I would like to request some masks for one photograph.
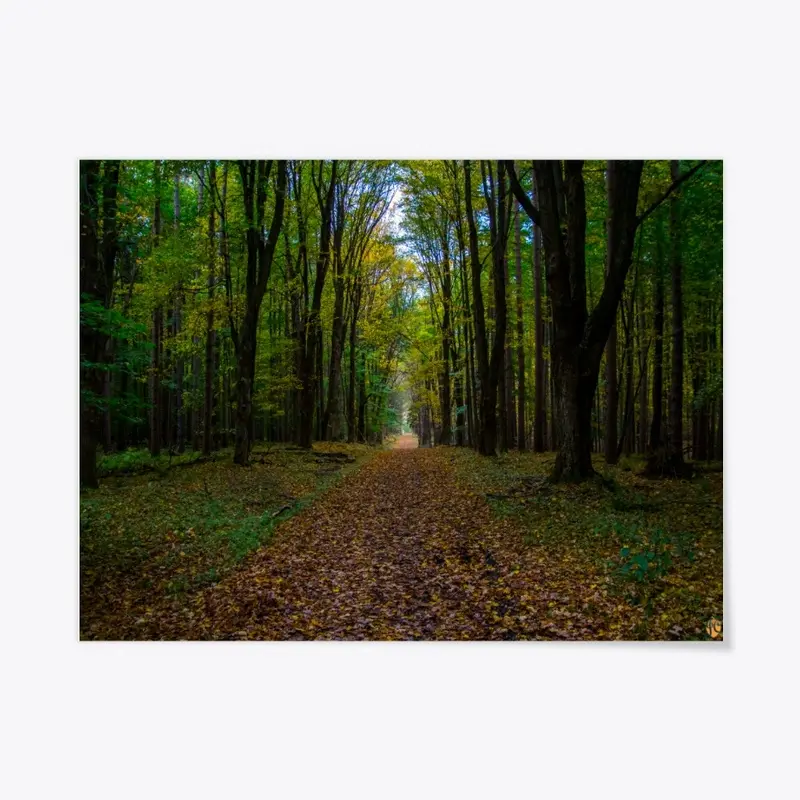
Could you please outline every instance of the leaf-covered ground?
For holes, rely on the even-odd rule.
[[[607,485],[551,486],[543,482],[553,457],[512,454],[488,461],[463,448],[409,449],[407,438],[396,449],[365,458],[331,487],[320,479],[316,458],[278,451],[246,470],[219,461],[171,471],[165,479],[127,478],[109,482],[83,502],[81,631],[84,638],[187,639],[370,639],[374,640],[653,639],[707,638],[706,622],[722,618],[721,473],[688,482],[651,482],[619,467],[609,473]],[[287,520],[297,505],[273,518],[287,498],[315,498]]]
[[[267,543],[281,522],[301,510],[318,495],[375,452],[364,445],[317,445],[311,454],[279,447],[255,449],[252,466],[244,470],[232,464],[230,451],[222,451],[209,461],[197,461],[199,454],[187,454],[169,464],[168,458],[150,459],[146,452],[128,452],[104,458],[100,465],[102,473],[114,472],[125,477],[105,477],[99,489],[81,495],[80,546],[80,637],[104,639],[141,638],[141,620],[182,607],[197,590],[215,583],[236,567],[249,552]]]
[[[544,480],[553,468],[555,455],[510,452],[495,459],[483,459],[470,451],[459,450],[454,457],[460,479],[486,498],[497,518],[512,521],[527,545],[529,557],[550,563],[558,585],[552,586],[565,600],[561,611],[580,612],[593,587],[600,587],[602,595],[614,601],[614,611],[606,616],[595,638],[672,640],[722,638],[723,602],[723,477],[720,463],[691,480],[653,480],[640,476],[645,463],[639,459],[623,459],[617,467],[608,467],[601,456],[593,456],[594,468],[604,479],[577,485],[551,485]],[[714,636],[707,627],[712,619]]]

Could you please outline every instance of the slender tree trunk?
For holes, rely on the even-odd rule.
[[[357,388],[356,381],[356,358],[357,324],[361,298],[361,283],[358,278],[353,294],[353,298],[349,337],[349,377],[347,407],[348,442],[353,443],[357,440],[356,393]]]
[[[539,226],[533,223],[533,234],[534,310],[535,344],[535,372],[534,435],[533,448],[535,453],[544,452],[545,444],[546,412],[545,408],[546,390],[544,355],[544,327],[542,313],[542,276],[541,253],[541,232]],[[535,175],[531,179],[534,187],[533,205],[538,209],[538,196],[535,185]]]
[[[183,394],[184,372],[184,363],[180,353],[178,339],[181,329],[182,286],[179,282],[176,292],[173,313],[173,338],[175,342],[175,396],[176,420],[175,441],[177,452],[182,454],[185,449],[185,428]],[[175,233],[179,232],[180,222],[180,170],[176,168],[173,187],[173,220]]]
[[[442,425],[438,441],[439,445],[452,443],[451,391],[450,370],[450,358],[452,331],[451,326],[452,286],[449,240],[449,230],[446,225],[442,239],[443,262],[442,267],[442,300],[443,306],[442,331],[442,358],[441,385]]]
[[[452,368],[454,376],[454,393],[456,408],[456,431],[455,442],[456,446],[460,447],[464,445],[464,423],[465,419],[464,406],[463,372],[460,368],[458,355],[455,348],[451,349],[452,361]],[[463,353],[463,345],[461,350]]]
[[[80,280],[81,300],[96,299],[101,295],[101,272],[98,248],[98,190],[100,166],[98,161],[80,161]],[[98,413],[91,396],[102,383],[97,369],[81,365],[80,417],[80,485],[89,488],[96,488],[98,484],[96,465]],[[99,334],[87,325],[80,325],[80,341],[81,361],[94,362],[100,361]]]
[[[618,412],[617,355],[617,324],[615,318],[612,324],[606,348],[606,391],[607,407],[605,449],[605,459],[607,464],[615,464],[617,460],[617,428]],[[611,217],[612,211],[610,194],[608,190],[608,182],[610,178],[610,164],[606,171],[606,183],[608,199],[607,226],[607,252],[606,275],[608,275],[611,267],[612,245],[611,238],[612,232]]]
[[[637,327],[638,333],[639,367],[640,371],[639,414],[638,424],[639,428],[639,434],[637,451],[641,454],[646,453],[647,441],[648,388],[648,354],[644,343],[647,323],[644,311],[645,303],[641,294],[638,301],[639,309],[639,318]]]
[[[277,174],[275,207],[266,242],[263,237],[264,219],[264,209],[268,182],[273,162],[253,161],[241,161],[240,165],[247,230],[247,258],[246,301],[244,317],[236,335],[237,351],[237,373],[236,438],[234,454],[234,463],[244,466],[248,464],[254,432],[252,412],[258,325],[261,305],[269,278],[273,259],[283,220],[286,189],[286,161],[277,161]]]
[[[328,396],[321,423],[322,439],[331,441],[338,438],[340,426],[339,393],[345,322],[343,313],[345,288],[344,279],[344,265],[342,255],[342,244],[345,220],[344,188],[340,186],[336,202],[336,221],[333,238],[333,274],[334,304],[331,334],[331,348],[329,368]]]
[[[622,437],[623,444],[622,451],[625,456],[629,456],[632,451],[632,447],[635,431],[633,385],[633,374],[634,370],[633,357],[633,350],[632,327],[634,323],[632,310],[633,298],[633,292],[631,298],[631,304],[628,315],[628,323],[626,327],[625,338],[625,413],[623,422]]]
[[[660,224],[656,230],[656,271],[654,293],[654,328],[653,332],[655,345],[653,368],[653,413],[650,430],[649,453],[649,463],[648,470],[653,472],[657,470],[656,462],[660,462],[663,457],[663,435],[662,431],[663,409],[663,380],[664,324],[664,278],[661,230]]]
[[[150,452],[153,457],[159,455],[161,449],[162,403],[161,378],[161,354],[162,344],[161,335],[163,324],[161,307],[157,306],[153,311],[151,368],[149,380],[150,384]],[[161,162],[157,160],[154,163],[154,184],[155,194],[153,224],[153,249],[158,247],[161,230]]]
[[[515,238],[516,300],[517,323],[516,327],[517,341],[517,365],[518,387],[517,424],[517,446],[520,453],[526,450],[525,401],[526,397],[525,368],[524,330],[523,307],[523,290],[521,260],[521,222],[519,204],[515,200]]]
[[[492,243],[492,251],[495,322],[495,332],[490,355],[488,350],[481,283],[481,267],[476,226],[472,206],[471,165],[465,160],[465,199],[469,231],[472,277],[473,316],[475,325],[480,384],[480,413],[481,441],[479,450],[482,455],[495,456],[498,442],[503,449],[506,429],[502,428],[498,431],[497,411],[498,389],[502,378],[506,328],[506,300],[504,274],[505,245],[508,231],[506,221],[507,214],[505,168],[502,163],[498,163],[497,176],[494,193],[489,202]],[[502,392],[500,400],[501,412],[505,414]],[[489,165],[490,182],[492,169]]]
[[[213,447],[212,432],[214,368],[215,334],[214,325],[214,289],[216,277],[215,270],[217,248],[215,238],[216,229],[213,197],[216,193],[216,163],[212,160],[209,166],[209,181],[212,200],[209,204],[208,233],[208,263],[209,267],[208,284],[208,308],[206,318],[206,331],[204,399],[203,444],[203,455],[210,456]]]
[[[665,467],[671,474],[682,474],[684,470],[683,449],[683,407],[684,345],[682,269],[679,193],[675,191],[670,197],[671,289],[672,328],[671,371],[669,406],[669,428],[668,451]],[[679,162],[673,159],[670,164],[672,178],[675,182],[680,176]]]
[[[367,368],[366,355],[362,350],[361,357],[361,373],[359,377],[359,397],[358,420],[358,439],[362,442],[366,442],[366,410],[368,399],[366,388],[366,374]]]
[[[332,213],[336,180],[337,162],[333,160],[330,180],[326,189],[323,183],[323,162],[319,163],[319,178],[314,181],[321,218],[320,229],[320,248],[318,254],[311,306],[306,308],[303,319],[298,356],[298,376],[300,380],[297,445],[311,450],[314,432],[314,411],[318,393],[322,391],[322,348],[320,314],[322,294],[330,258]],[[296,199],[300,188],[299,174],[295,181]],[[304,238],[301,232],[301,247],[304,247]],[[321,423],[321,412],[317,418]]]
[[[514,446],[516,439],[516,410],[514,394],[514,354],[512,346],[507,336],[504,357],[504,376],[506,411],[505,415],[506,421],[506,449]],[[504,259],[504,290],[508,296],[510,283],[507,253]]]

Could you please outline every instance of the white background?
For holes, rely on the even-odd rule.
[[[797,754],[797,399],[798,248],[797,243],[797,27],[785,3],[673,2],[354,2],[45,2],[0,3],[2,349],[2,552],[0,583],[3,630],[0,785],[8,798],[224,798],[797,797],[798,778],[789,769]],[[204,158],[213,157],[574,157],[725,158],[725,644],[284,644],[78,643],[77,423],[78,158]]]

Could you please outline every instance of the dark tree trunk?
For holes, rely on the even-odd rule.
[[[339,403],[340,395],[339,391],[344,334],[344,297],[345,293],[344,274],[344,265],[342,255],[342,245],[345,221],[345,187],[340,185],[336,194],[336,217],[333,236],[333,275],[334,303],[331,336],[331,348],[329,370],[328,396],[321,424],[322,439],[333,440],[339,438],[340,418]]]
[[[514,351],[506,335],[506,343],[504,355],[504,375],[501,381],[504,385],[505,407],[505,439],[506,449],[514,446],[516,439],[516,409],[514,395]],[[508,309],[508,294],[510,283],[507,253],[503,260],[504,276],[503,284],[506,295],[506,309]],[[509,213],[509,224],[510,222],[510,211]],[[507,326],[506,331],[508,331],[508,322]]]
[[[163,401],[161,387],[161,358],[163,321],[162,310],[159,305],[153,312],[152,348],[150,381],[150,454],[154,457],[159,455],[161,449],[162,435],[162,411]],[[153,224],[153,249],[158,248],[161,231],[161,162],[157,160],[154,163],[154,188],[155,194]]]
[[[438,441],[440,445],[451,444],[452,438],[450,359],[452,332],[451,314],[452,298],[452,283],[449,240],[449,227],[445,224],[442,240],[443,263],[442,268],[442,293],[443,313],[441,330],[442,336],[442,356],[441,387],[442,424]]]
[[[587,312],[585,249],[586,212],[582,161],[565,161],[562,192],[560,165],[547,161],[536,161],[535,167],[540,206],[537,211],[522,189],[510,161],[509,170],[513,192],[531,220],[541,225],[548,261],[547,277],[552,299],[554,337],[552,351],[555,394],[555,417],[559,451],[552,476],[553,480],[580,480],[592,474],[591,455],[591,411],[603,351],[616,316],[626,277],[632,261],[633,243],[638,222],[636,211],[643,161],[609,162],[608,188],[610,208],[608,232],[609,264],[602,294],[591,315]]]
[[[492,456],[496,454],[498,435],[496,407],[499,384],[502,378],[506,328],[506,300],[504,276],[505,247],[508,234],[505,165],[498,163],[496,184],[492,179],[492,170],[489,164],[489,188],[485,187],[490,215],[495,317],[495,333],[490,355],[488,350],[481,282],[481,264],[479,254],[477,231],[472,205],[471,171],[469,162],[465,160],[465,198],[469,233],[472,280],[473,314],[480,385],[480,420],[481,434],[479,452],[484,455]],[[504,440],[505,435],[502,429],[500,433]]]
[[[631,455],[633,440],[635,436],[635,430],[633,384],[634,365],[633,360],[633,350],[632,327],[634,323],[632,311],[633,293],[631,299],[631,306],[628,316],[625,334],[625,409],[622,433],[622,451],[625,456]]]
[[[354,443],[357,439],[356,392],[357,388],[356,361],[357,324],[360,307],[362,287],[361,280],[357,279],[353,294],[353,299],[350,323],[349,344],[350,351],[349,358],[349,376],[347,408],[348,443]]]
[[[285,204],[286,184],[286,161],[278,161],[277,166],[275,207],[267,238],[263,239],[264,214],[267,186],[273,162],[257,161],[242,161],[239,165],[241,173],[245,214],[247,225],[247,264],[245,313],[240,327],[234,338],[237,353],[237,374],[236,437],[234,455],[234,463],[248,465],[253,436],[252,399],[254,384],[257,332],[261,305],[269,278],[273,259],[282,224]]]
[[[521,226],[520,211],[518,201],[515,201],[515,256],[516,304],[517,322],[516,326],[517,342],[517,373],[518,377],[517,422],[517,446],[520,453],[526,450],[525,401],[526,395],[525,372],[524,328],[523,309],[523,290],[521,260]]]
[[[336,180],[337,162],[333,160],[328,188],[324,187],[323,162],[319,163],[319,176],[313,179],[321,216],[320,243],[311,305],[305,309],[298,341],[298,377],[301,385],[299,391],[299,416],[297,430],[297,443],[300,447],[311,449],[314,431],[314,411],[318,391],[321,391],[321,362],[322,356],[320,318],[321,299],[330,258],[332,212]],[[303,260],[307,257],[305,251],[305,231],[303,218],[299,216],[300,235]],[[298,173],[294,181],[295,198],[299,210],[300,177]]]
[[[684,345],[682,268],[679,196],[676,191],[670,198],[670,227],[671,299],[672,323],[671,370],[669,406],[669,435],[664,470],[669,473],[679,475],[685,473],[683,454],[683,407]],[[679,162],[674,160],[670,164],[673,182],[678,180],[680,176]]]
[[[638,424],[639,432],[637,452],[643,455],[646,451],[647,439],[648,388],[648,356],[645,344],[645,334],[647,325],[644,310],[645,303],[640,295],[639,302],[639,316],[637,328],[638,334],[639,367],[640,371],[639,414]]]
[[[454,376],[454,395],[456,407],[456,426],[455,445],[461,447],[464,443],[464,426],[465,416],[464,412],[463,373],[459,366],[459,360],[457,351],[454,347],[451,352],[452,358],[452,368]]]
[[[656,462],[660,462],[663,457],[662,423],[663,417],[663,362],[664,340],[663,336],[664,328],[664,278],[661,228],[660,223],[656,229],[656,253],[654,299],[654,327],[653,331],[655,346],[653,368],[653,414],[650,431],[650,439],[648,448],[649,456],[649,463],[648,470],[652,472],[657,470]]]
[[[555,388],[555,405],[553,411],[559,438],[559,448],[554,473],[559,480],[570,481],[579,481],[592,474],[591,453],[591,409],[597,382],[597,375],[583,374],[584,366],[578,359],[570,358],[569,348],[556,348],[553,360],[553,384]]]
[[[465,373],[467,413],[467,430],[466,441],[471,446],[476,446],[478,441],[477,432],[474,350],[471,328],[472,311],[470,303],[470,295],[469,282],[466,269],[466,249],[464,240],[463,223],[460,198],[458,169],[457,163],[453,161],[454,188],[456,203],[456,231],[458,244],[460,277],[465,311],[463,330],[465,353],[464,365]]]
[[[175,446],[178,453],[183,453],[185,449],[185,413],[183,399],[184,363],[179,350],[178,339],[181,329],[182,286],[179,282],[176,292],[173,311],[173,339],[175,343],[175,372],[174,376],[175,388]],[[176,168],[173,184],[173,226],[176,233],[180,230],[180,170]]]
[[[535,374],[534,433],[533,448],[535,453],[544,452],[545,448],[544,444],[546,421],[545,402],[546,394],[544,360],[544,327],[542,313],[542,276],[541,253],[541,231],[539,226],[534,223],[533,228],[534,235],[533,244],[534,298],[535,352]],[[534,187],[533,206],[538,209],[538,192],[536,192],[534,174],[532,181]]]
[[[615,318],[611,326],[606,349],[606,412],[605,459],[607,464],[615,464],[617,460],[617,429],[618,409],[617,358],[617,327]],[[608,275],[611,265],[610,260],[612,253],[611,198],[608,189],[608,182],[610,178],[610,164],[606,171],[606,178],[608,213],[606,225],[607,237],[606,275]]]
[[[98,249],[98,190],[100,166],[98,161],[81,161],[79,191],[80,195],[80,284],[81,302],[91,299],[98,299],[102,294],[102,273]],[[99,387],[102,391],[102,376],[96,368],[81,366],[80,409],[80,485],[95,489],[98,485],[96,466],[97,434],[98,417],[97,406],[92,397]],[[86,325],[80,325],[80,345],[81,361],[98,363],[100,354],[99,333]]]
[[[99,161],[81,161],[79,170],[80,246],[79,286],[82,302],[100,302],[105,310],[111,306],[114,284],[114,268],[117,250],[117,236],[116,217],[120,161],[108,161],[104,163],[102,182],[102,208],[99,199],[101,182]],[[80,329],[80,484],[90,489],[98,486],[96,466],[97,445],[102,433],[106,439],[110,437],[110,415],[108,411],[110,400],[110,384],[108,366],[113,359],[112,342],[107,334],[88,324],[81,324]],[[98,224],[102,213],[102,242]]]
[[[103,172],[103,190],[102,219],[103,225],[101,249],[102,253],[101,269],[104,282],[103,301],[104,307],[110,308],[113,302],[114,276],[114,266],[118,247],[116,218],[117,210],[117,199],[120,165],[120,161],[105,161]],[[111,403],[112,397],[113,375],[110,370],[106,370],[103,377],[103,443],[105,452],[111,452],[113,448]],[[114,363],[114,341],[111,337],[100,334],[99,342],[103,348],[103,363],[110,364]]]
[[[359,378],[359,397],[358,420],[358,438],[360,442],[366,442],[367,424],[367,407],[369,398],[366,391],[366,384],[367,364],[366,355],[362,350],[361,357],[361,372]]]
[[[205,456],[210,456],[213,447],[212,432],[214,369],[215,332],[214,327],[214,308],[213,301],[214,297],[216,254],[217,248],[215,238],[216,227],[213,197],[216,193],[216,163],[212,160],[209,167],[209,181],[212,200],[209,204],[208,235],[208,246],[209,250],[208,259],[209,267],[208,284],[208,308],[206,318],[206,331],[204,393],[203,440],[202,451]]]

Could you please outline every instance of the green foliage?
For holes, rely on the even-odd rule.
[[[147,338],[148,333],[146,326],[127,317],[117,308],[105,308],[103,303],[87,294],[83,294],[80,306],[80,322],[82,326],[109,338],[111,358],[100,362],[91,361],[81,354],[82,375],[87,375],[90,371],[117,374],[125,374],[135,379],[146,367],[149,362],[152,345]],[[82,380],[81,387],[81,399],[85,406],[98,408],[102,411],[109,408],[121,418],[134,422],[141,421],[141,411],[148,406],[132,391],[116,393],[109,398],[94,391]]]
[[[191,463],[202,457],[202,453],[198,451],[188,451],[182,454],[175,454],[163,453],[153,458],[147,449],[130,448],[123,451],[102,455],[98,461],[97,467],[99,476],[126,475],[150,471],[162,473],[167,470],[170,466]]]
[[[608,534],[621,546],[616,557],[607,561],[607,569],[613,580],[623,586],[630,587],[626,594],[630,602],[635,605],[644,604],[646,612],[652,614],[654,595],[664,587],[664,580],[676,564],[691,565],[695,559],[696,536],[688,532],[670,533],[659,527],[645,527],[635,523],[613,522],[599,525],[594,532],[599,535]]]

